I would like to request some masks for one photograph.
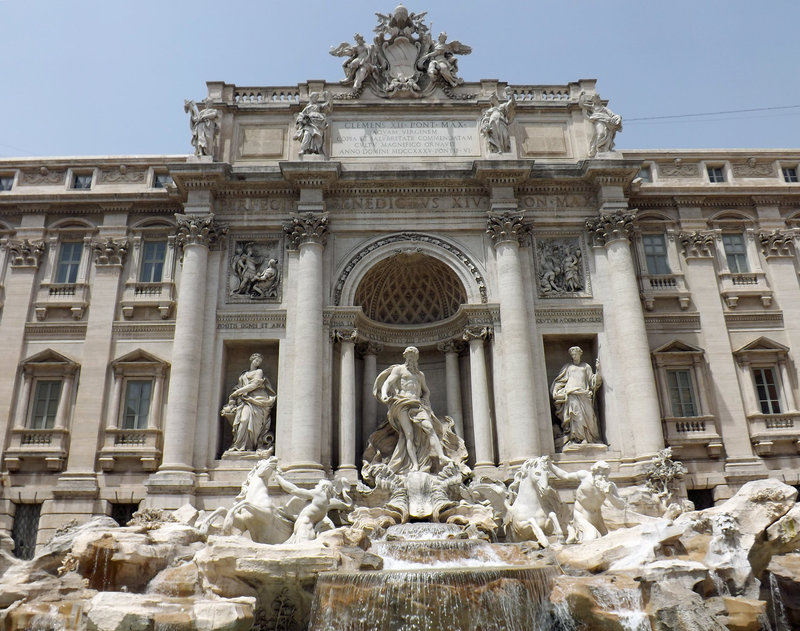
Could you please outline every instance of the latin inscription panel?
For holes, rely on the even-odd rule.
[[[419,119],[415,120],[344,121],[332,121],[331,126],[331,157],[346,158],[376,157],[454,157],[479,155],[478,132],[476,122],[472,120]]]

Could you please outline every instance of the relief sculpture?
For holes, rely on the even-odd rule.
[[[538,288],[540,297],[561,297],[567,295],[583,295],[587,290],[582,251],[578,239],[542,239],[537,241],[537,272]]]
[[[269,244],[251,242],[238,242],[235,247],[235,253],[230,260],[230,296],[234,299],[238,297],[258,300],[277,299],[280,280],[280,273],[277,255],[277,246],[270,249]]]

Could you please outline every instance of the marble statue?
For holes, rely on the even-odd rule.
[[[292,544],[303,543],[315,540],[318,534],[336,528],[328,516],[328,512],[332,510],[350,510],[354,506],[345,493],[345,501],[337,499],[334,485],[330,480],[324,479],[320,480],[313,489],[309,490],[301,488],[284,478],[277,472],[274,477],[283,490],[292,496],[286,507],[291,510],[291,505],[301,499],[305,504],[295,517],[293,531],[285,543]]]
[[[626,503],[620,495],[615,483],[609,479],[610,466],[606,462],[601,460],[592,465],[591,471],[580,470],[575,472],[568,472],[558,467],[550,461],[549,465],[550,469],[559,479],[579,483],[576,490],[573,517],[568,527],[568,532],[566,543],[584,543],[598,538],[608,533],[608,529],[603,518],[601,509],[607,499],[616,508],[622,509],[626,508]]]
[[[219,116],[219,111],[215,109],[208,107],[204,104],[202,110],[193,100],[184,100],[184,111],[190,114],[190,126],[192,134],[192,144],[194,147],[196,156],[212,156],[213,154],[216,135],[219,128],[218,120]]]
[[[434,81],[439,77],[453,87],[463,84],[463,79],[457,76],[458,68],[456,54],[470,54],[473,50],[457,41],[447,42],[447,34],[443,31],[435,42],[431,42],[432,50],[420,58],[418,65],[428,62],[427,73]]]
[[[392,471],[405,474],[410,471],[422,471],[436,474],[452,461],[463,462],[465,453],[462,440],[453,432],[451,420],[444,422],[436,417],[430,405],[430,393],[423,373],[418,366],[419,351],[414,347],[408,347],[403,351],[404,363],[392,365],[379,374],[374,384],[373,395],[388,406],[387,420],[370,436],[370,444],[364,455],[365,463],[386,462]]]
[[[555,536],[558,541],[563,541],[564,534],[561,522],[563,518],[563,505],[556,490],[550,486],[549,479],[551,461],[548,455],[526,460],[516,473],[508,491],[509,498],[506,504],[506,515],[504,520],[507,539],[511,541],[535,541],[543,548],[549,547],[548,535]]]
[[[447,41],[447,35],[442,33],[434,40],[424,19],[427,14],[410,12],[400,4],[389,14],[376,13],[378,24],[374,30],[375,36],[372,44],[367,44],[361,34],[354,34],[355,43],[344,42],[330,50],[331,55],[347,58],[342,65],[345,75],[342,85],[352,85],[352,92],[347,95],[337,95],[336,98],[358,98],[365,86],[380,98],[420,98],[430,95],[438,86],[449,98],[460,98],[453,90],[464,82],[458,75],[457,55],[470,54],[471,48],[457,41]]]
[[[377,72],[375,49],[372,45],[366,44],[362,34],[354,34],[355,44],[344,42],[337,47],[331,47],[330,55],[347,58],[342,64],[346,77],[342,84],[347,85],[353,85],[353,92],[360,93],[365,79],[375,76]]]
[[[582,92],[579,98],[580,105],[593,125],[593,134],[589,149],[589,156],[593,157],[600,152],[609,152],[613,150],[616,133],[622,130],[622,118],[607,108],[597,94],[588,97]]]
[[[293,138],[300,142],[300,155],[314,154],[319,155],[324,155],[324,146],[325,132],[328,126],[328,117],[332,108],[332,102],[328,91],[313,92],[309,95],[309,102],[297,116],[295,122],[296,131]]]
[[[255,243],[249,242],[243,245],[240,252],[231,258],[231,269],[234,280],[234,285],[231,290],[231,294],[248,296],[254,300],[277,297],[278,292],[279,278],[277,259],[260,256],[255,252]]]
[[[582,252],[579,245],[574,240],[558,239],[550,239],[537,242],[538,273],[539,295],[549,297],[554,297],[558,295],[581,292],[585,290],[585,285],[582,262]]]
[[[563,366],[551,385],[551,394],[555,404],[556,412],[561,421],[561,425],[565,435],[565,444],[582,444],[601,443],[599,426],[594,404],[595,395],[602,382],[599,359],[595,361],[596,372],[586,363],[581,361],[583,351],[579,346],[573,346],[568,350],[573,362]]]
[[[236,497],[233,505],[230,509],[218,508],[196,525],[203,534],[207,534],[214,520],[221,515],[225,516],[222,530],[223,534],[231,535],[234,527],[243,532],[248,532],[252,540],[257,543],[276,544],[285,542],[292,534],[294,525],[292,520],[280,506],[274,503],[269,493],[268,486],[272,477],[276,475],[278,464],[277,458],[273,456],[261,460],[252,468],[243,484],[240,492]]]
[[[276,400],[276,393],[260,367],[264,357],[258,353],[250,355],[250,368],[240,375],[237,386],[231,393],[228,401],[221,411],[221,415],[231,423],[233,432],[233,442],[227,452],[258,451],[265,451],[272,454],[274,438],[270,431],[271,427],[270,416]]]
[[[483,113],[480,123],[480,134],[486,138],[488,153],[508,153],[511,149],[509,129],[509,125],[514,119],[516,103],[513,91],[507,87],[504,92],[507,101],[502,104],[494,93],[490,101],[491,106]]]

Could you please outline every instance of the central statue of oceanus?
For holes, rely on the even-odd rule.
[[[373,395],[388,406],[387,419],[372,435],[364,455],[365,466],[381,463],[386,464],[394,473],[402,474],[414,471],[421,471],[437,474],[448,464],[454,463],[464,468],[467,455],[463,440],[454,433],[452,420],[449,416],[441,420],[434,414],[430,404],[430,393],[423,372],[418,368],[419,351],[413,345],[403,351],[404,363],[391,366],[379,374],[374,384]]]

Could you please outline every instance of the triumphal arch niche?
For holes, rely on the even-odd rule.
[[[413,346],[426,380],[428,405],[467,447],[466,466],[501,479],[532,455],[555,454],[565,462],[586,463],[599,457],[634,468],[663,446],[660,415],[628,235],[633,225],[625,194],[639,167],[612,150],[622,120],[607,108],[590,79],[559,86],[511,85],[498,80],[465,81],[459,66],[473,49],[447,35],[431,33],[426,16],[401,7],[379,17],[372,36],[332,46],[329,53],[342,60],[343,79],[277,87],[247,87],[211,82],[207,99],[191,112],[198,156],[174,173],[176,184],[190,196],[194,211],[216,212],[213,221],[229,229],[222,245],[215,342],[221,367],[207,377],[209,390],[217,391],[223,418],[208,441],[231,467],[250,453],[274,453],[292,476],[310,481],[328,472],[355,481],[367,454],[376,455],[370,437],[388,417],[378,378]],[[613,397],[603,392],[611,370],[635,386]],[[636,410],[637,432],[623,426],[630,408]],[[236,405],[249,391],[257,394],[247,410]]]

